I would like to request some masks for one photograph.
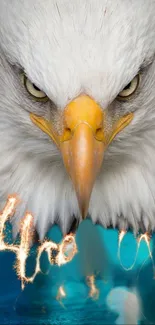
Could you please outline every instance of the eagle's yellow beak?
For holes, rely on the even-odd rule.
[[[105,150],[108,145],[116,135],[120,131],[129,124],[133,117],[132,112],[116,121],[112,127],[107,127],[106,118],[106,111],[103,111],[99,105],[94,100],[87,96],[84,95],[77,98],[67,105],[63,113],[62,130],[60,133],[56,132],[51,122],[48,121],[41,117],[31,114],[31,120],[39,127],[50,136],[60,149],[63,158],[64,164],[73,182],[77,197],[82,218],[86,217],[88,210],[90,197],[96,177],[101,167]]]

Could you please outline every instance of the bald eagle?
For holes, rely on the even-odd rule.
[[[146,230],[155,228],[155,58],[155,0],[149,0],[95,0],[14,0],[10,1],[0,0],[0,7],[0,203],[2,207],[8,194],[15,193],[19,195],[21,202],[12,220],[14,236],[18,232],[21,218],[27,209],[33,213],[35,226],[42,240],[48,228],[57,223],[64,233],[68,232],[74,220],[80,221],[88,215],[92,218],[93,222],[122,229],[130,227],[136,232],[142,227]]]

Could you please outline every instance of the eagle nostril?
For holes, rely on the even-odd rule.
[[[72,132],[70,128],[69,127],[65,127],[64,132],[64,138],[65,140],[69,140],[71,138],[72,134]]]
[[[66,127],[65,130],[66,132],[71,133],[71,129],[68,127]]]
[[[98,138],[102,137],[103,135],[103,128],[101,127],[99,128],[97,128],[95,132],[95,137]]]

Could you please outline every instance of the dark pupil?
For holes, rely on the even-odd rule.
[[[40,91],[40,90],[34,83],[33,85],[34,89],[38,91]]]
[[[123,89],[126,90],[129,88],[130,88],[131,84],[131,82]]]

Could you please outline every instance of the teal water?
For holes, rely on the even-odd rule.
[[[137,242],[133,234],[128,232],[122,241],[119,259],[118,252],[118,230],[103,229],[101,226],[95,226],[88,220],[81,225],[77,233],[76,239],[78,246],[78,253],[71,262],[61,267],[49,265],[46,254],[42,255],[42,274],[37,275],[33,284],[28,284],[22,292],[21,287],[21,283],[17,276],[13,266],[15,262],[15,257],[13,253],[5,252],[0,252],[0,324],[50,324],[54,325],[65,324],[117,324],[119,314],[111,308],[107,303],[107,297],[113,288],[122,287],[128,290],[136,290],[140,299],[141,307],[141,311],[139,323],[146,324],[155,324],[155,287],[153,262],[150,258],[148,248],[144,240],[141,243],[137,254]],[[95,301],[89,298],[89,289],[85,280],[86,275],[96,274],[96,285],[100,293],[98,300]],[[32,274],[35,264],[35,251],[36,247],[34,246],[27,263],[27,275]],[[61,238],[61,233],[57,227],[53,227],[48,234],[49,238],[56,242],[60,242]],[[66,293],[66,298],[62,300],[62,305],[56,299],[57,292],[60,285],[64,286]],[[153,261],[155,259],[155,234],[151,239],[151,248]]]

